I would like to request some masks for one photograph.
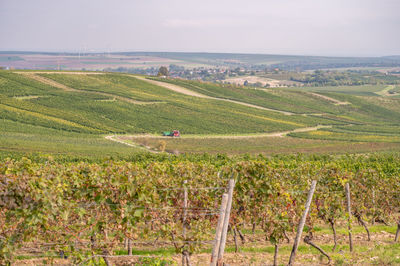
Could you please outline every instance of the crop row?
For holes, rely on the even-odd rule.
[[[64,91],[19,74],[2,71],[0,76],[3,81],[0,85],[1,117],[10,120],[62,130],[96,134],[109,132],[116,133],[158,133],[164,130],[174,128],[178,129],[184,133],[217,133],[221,134],[234,133],[249,133],[283,131],[310,125],[323,124],[331,124],[330,120],[316,117],[288,116],[235,104],[206,99],[200,99],[179,94],[129,76],[116,74],[96,75],[40,74],[77,90],[75,91]],[[125,97],[134,100],[162,102],[159,104],[139,105],[118,100],[112,101],[103,101],[109,98],[94,92],[106,93],[120,97]]]
[[[292,90],[276,89],[261,89],[243,88],[228,84],[220,84],[174,79],[157,79],[157,80],[174,84],[185,87],[192,90],[212,97],[223,98],[240,101],[269,108],[297,113],[328,113],[337,114],[348,108],[336,106],[330,102],[301,91],[301,88],[296,91]]]
[[[217,218],[214,214],[218,208],[220,199],[229,178],[234,177],[236,181],[230,224],[232,229],[239,233],[245,225],[261,228],[268,240],[277,246],[285,240],[287,232],[293,232],[303,211],[307,191],[312,180],[317,180],[318,184],[306,224],[310,239],[316,225],[322,222],[328,223],[334,228],[337,222],[346,218],[345,209],[344,185],[350,183],[352,198],[352,216],[361,223],[369,221],[397,222],[400,205],[400,175],[399,157],[358,158],[345,158],[335,160],[286,158],[288,160],[274,159],[257,159],[218,164],[208,163],[204,161],[192,162],[181,160],[165,162],[133,163],[109,161],[97,164],[81,163],[60,164],[55,162],[33,163],[26,159],[18,160],[7,160],[0,163],[0,257],[3,262],[11,262],[19,248],[30,243],[57,243],[52,250],[66,254],[75,262],[83,261],[95,254],[103,255],[112,254],[116,247],[126,238],[136,241],[153,241],[161,238],[174,244],[177,252],[188,251],[191,255],[203,246],[203,242],[212,239]],[[183,187],[188,188],[189,198],[187,218],[183,220]],[[185,235],[181,234],[184,226],[189,229]]]

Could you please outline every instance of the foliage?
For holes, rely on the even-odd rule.
[[[163,66],[162,65],[159,69],[157,76],[169,76],[169,72],[167,67]]]
[[[32,243],[60,243],[52,248],[54,252],[63,251],[74,263],[90,259],[93,253],[102,256],[106,250],[111,255],[117,244],[125,238],[142,241],[159,238],[168,239],[176,244],[176,252],[181,252],[184,248],[193,254],[203,246],[202,241],[212,238],[217,219],[216,215],[206,215],[205,210],[217,210],[223,189],[195,189],[200,188],[224,188],[233,171],[237,176],[232,213],[231,225],[239,228],[243,224],[255,223],[264,230],[266,238],[273,243],[279,243],[284,239],[285,231],[293,231],[301,214],[311,180],[319,180],[307,225],[312,231],[318,219],[326,222],[326,218],[344,219],[343,186],[350,181],[354,210],[362,213],[364,219],[378,218],[387,222],[393,222],[400,207],[399,182],[400,171],[398,167],[400,160],[398,156],[372,156],[345,157],[333,159],[329,157],[297,157],[257,158],[214,164],[209,162],[180,160],[157,162],[141,162],[133,163],[110,161],[99,163],[59,163],[49,160],[42,163],[36,163],[24,158],[20,160],[5,160],[0,163],[0,247],[1,263],[12,261],[19,247]],[[189,228],[186,238],[182,237],[183,180],[188,180],[189,208],[186,224]],[[181,245],[182,241],[190,241],[185,245]]]
[[[315,70],[312,74],[308,74],[301,78],[297,77],[292,77],[291,80],[301,82],[308,86],[336,86],[345,85],[343,86],[355,85],[374,84],[372,85],[387,84],[398,84],[400,81],[399,77],[393,76],[383,75],[382,73],[374,71],[371,72],[367,71],[352,71],[350,70],[338,72],[339,71],[329,71]]]

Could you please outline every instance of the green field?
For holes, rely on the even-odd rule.
[[[42,153],[43,155],[48,154],[85,158],[96,158],[108,156],[117,158],[128,157],[139,151],[128,146],[107,140],[101,135],[97,135],[82,133],[71,132],[38,126],[2,119],[0,122],[1,133],[0,150],[0,157],[6,157],[12,154],[22,156],[25,154]]]
[[[118,156],[125,157],[144,150],[105,139],[106,135],[134,135],[146,133],[157,137],[165,130],[179,129],[186,140],[175,140],[167,139],[167,150],[177,150],[181,152],[203,152],[236,154],[247,153],[341,152],[364,152],[380,150],[397,150],[396,146],[389,143],[399,143],[400,99],[395,97],[384,97],[374,93],[383,90],[381,86],[339,87],[333,92],[330,87],[320,88],[275,89],[261,90],[193,81],[166,79],[157,79],[163,82],[160,86],[136,78],[132,75],[88,72],[77,73],[69,72],[42,72],[28,71],[20,73],[9,71],[0,71],[0,122],[1,126],[0,149],[3,155],[11,154],[34,153],[64,154],[82,156]],[[285,137],[279,138],[264,137],[252,139],[231,140],[215,138],[211,141],[207,140],[190,139],[190,136],[244,136],[270,133],[287,132],[294,138]],[[173,91],[161,85],[169,83],[177,85],[213,98],[198,98]],[[323,125],[332,127],[309,132],[290,132],[297,129],[308,128]],[[308,92],[317,92],[321,95],[339,101],[347,103],[340,106],[333,101]],[[360,96],[360,90],[367,92],[372,96]],[[365,143],[356,147],[348,141]],[[220,99],[229,99],[239,103],[224,101]],[[328,148],[337,145],[342,148]],[[310,139],[303,142],[301,138]]]
[[[146,146],[155,151],[159,151],[161,144],[165,142],[165,151],[175,154],[184,153],[194,153],[198,154],[205,153],[217,154],[221,153],[232,154],[262,154],[266,155],[287,154],[301,153],[314,154],[339,154],[345,152],[360,153],[364,153],[372,151],[396,151],[400,150],[400,143],[384,142],[376,138],[375,142],[371,140],[363,142],[358,141],[354,142],[350,142],[343,138],[333,139],[312,139],[312,137],[305,138],[295,137],[260,137],[236,139],[230,138],[192,138],[188,137],[179,139],[175,138],[131,137],[124,137],[119,137],[128,143],[136,143],[142,146]]]
[[[370,96],[377,96],[377,92],[381,91],[387,87],[387,85],[360,85],[358,86],[334,86],[312,87],[301,87],[302,92],[303,91],[320,92],[333,92],[347,94],[351,95]],[[285,88],[285,90],[292,90],[296,91],[300,89],[301,88]]]
[[[333,102],[308,93],[309,89],[305,88],[289,89],[278,89],[256,90],[253,88],[244,88],[228,85],[220,85],[212,83],[206,83],[194,81],[187,81],[175,79],[157,79],[159,80],[182,86],[205,95],[213,97],[240,101],[268,108],[292,112],[296,114],[322,114],[321,117],[330,117],[334,116],[334,119],[346,122],[352,121],[354,123],[376,122],[395,123],[400,123],[400,106],[393,110],[387,110],[387,108],[378,104],[365,103],[364,98],[344,93],[340,93],[339,89],[346,90],[345,88],[338,86],[337,91],[331,92],[328,87],[320,94],[334,99],[339,101],[348,102],[348,105],[337,105]],[[383,88],[379,86],[363,86],[375,91],[379,91]],[[314,87],[312,91],[319,92],[318,87]],[[356,92],[361,88],[351,88]]]

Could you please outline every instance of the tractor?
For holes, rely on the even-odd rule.
[[[178,137],[180,137],[180,132],[178,130],[175,130],[171,131],[165,131],[163,132],[163,136]]]

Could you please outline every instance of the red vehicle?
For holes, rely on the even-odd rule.
[[[167,131],[163,132],[163,136],[179,137],[180,137],[180,133],[179,130],[175,130],[171,131]]]

